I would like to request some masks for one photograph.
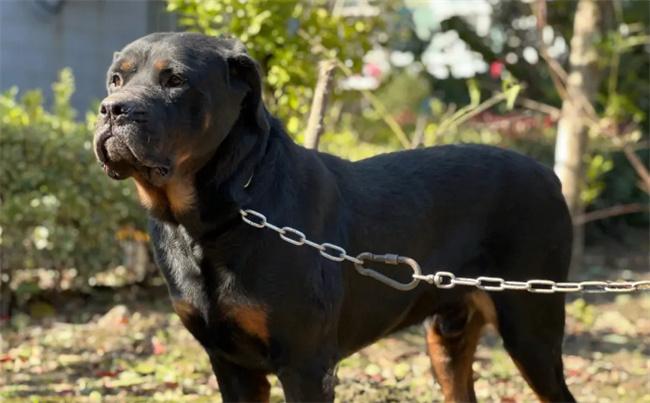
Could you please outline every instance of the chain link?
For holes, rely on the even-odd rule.
[[[419,265],[411,258],[388,254],[384,255],[374,255],[365,251],[356,257],[348,255],[344,248],[330,243],[319,244],[308,240],[304,233],[291,227],[279,227],[269,223],[263,214],[250,209],[241,209],[240,213],[244,222],[256,228],[268,228],[278,233],[281,239],[293,245],[299,246],[306,245],[318,250],[322,256],[332,261],[341,262],[345,260],[352,262],[359,273],[376,279],[390,286],[400,290],[409,290],[415,287],[421,280],[442,289],[450,289],[456,286],[468,286],[487,291],[502,291],[511,290],[542,294],[577,292],[590,293],[626,293],[636,291],[650,290],[650,281],[621,281],[617,282],[607,281],[557,282],[551,280],[535,279],[524,281],[507,281],[502,278],[482,276],[475,279],[471,278],[457,277],[452,272],[442,271],[425,275],[421,274]],[[413,281],[409,283],[401,283],[373,270],[362,267],[366,260],[382,262],[388,264],[396,265],[402,263],[409,265],[413,271],[412,277]]]
[[[346,260],[356,264],[363,264],[363,261],[347,254],[346,250],[336,245],[328,243],[319,244],[308,240],[304,233],[294,228],[285,226],[281,228],[268,222],[266,216],[256,211],[249,209],[244,210],[242,209],[240,213],[244,222],[256,228],[268,228],[278,233],[281,239],[291,244],[298,246],[306,245],[318,250],[323,257],[338,262]]]
[[[547,280],[536,279],[525,281],[507,281],[501,278],[495,277],[478,277],[477,279],[456,277],[451,272],[437,272],[433,274],[423,275],[414,275],[415,278],[437,286],[439,288],[449,289],[458,285],[463,286],[471,286],[488,291],[504,291],[509,290],[522,291],[524,290],[533,293],[547,294],[556,293],[582,292],[587,293],[623,293],[637,291],[650,290],[650,281],[621,281],[617,282],[607,281],[558,282]]]

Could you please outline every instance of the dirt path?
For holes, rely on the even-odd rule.
[[[3,402],[22,401],[29,397],[39,397],[35,401],[215,401],[218,389],[205,355],[174,314],[166,310],[167,300],[159,300],[155,306],[121,305],[102,317],[98,316],[83,324],[32,322],[25,314],[13,318],[14,329],[2,329],[0,393]],[[583,402],[650,402],[650,291],[633,295],[591,295],[586,299],[571,299],[567,304],[568,315],[564,357],[568,384],[577,399]],[[415,327],[365,349],[343,361],[339,370],[340,384],[337,388],[337,398],[340,402],[442,401],[440,389],[431,376],[429,360],[426,355],[422,327]],[[494,333],[483,336],[474,366],[476,379],[475,386],[478,400],[501,402],[536,401],[534,396],[503,349],[499,338]],[[282,391],[277,379],[273,378],[272,401],[282,401]]]

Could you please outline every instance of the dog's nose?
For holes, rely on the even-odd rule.
[[[117,118],[121,116],[125,116],[129,114],[134,108],[134,102],[131,101],[113,100],[106,99],[101,103],[99,112],[102,116],[107,117]]]

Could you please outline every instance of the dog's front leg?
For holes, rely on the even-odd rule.
[[[217,379],[222,398],[224,402],[268,402],[270,397],[270,384],[265,373],[250,370],[228,361],[214,354],[210,354],[210,360]]]
[[[278,373],[278,377],[282,384],[285,395],[286,402],[332,402],[334,399],[334,389],[337,383],[335,362],[334,364],[329,360],[318,359],[297,367],[282,367]]]

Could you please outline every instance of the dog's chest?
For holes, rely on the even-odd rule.
[[[245,292],[238,288],[233,274],[224,266],[211,263],[206,250],[196,243],[181,227],[167,228],[161,239],[155,239],[158,263],[168,283],[174,309],[185,326],[206,349],[228,357],[233,361],[255,366],[264,365],[269,343],[268,312],[264,305],[245,296]]]

